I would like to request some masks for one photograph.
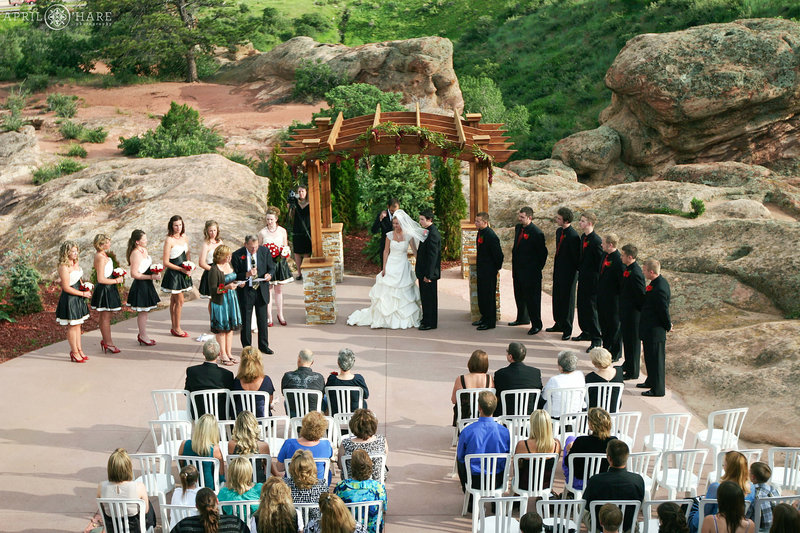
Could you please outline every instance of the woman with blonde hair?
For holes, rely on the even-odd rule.
[[[610,435],[612,422],[609,413],[600,407],[593,407],[588,410],[587,418],[590,434],[567,438],[564,449],[563,468],[565,479],[569,480],[569,467],[568,458],[570,453],[601,453],[605,455],[608,442],[617,438]],[[577,458],[574,462],[575,473],[573,487],[579,489],[584,487],[583,473],[584,461]],[[609,466],[608,461],[604,459],[601,463],[600,472],[606,472]]]
[[[170,333],[177,337],[188,337],[188,333],[181,329],[182,308],[184,303],[184,292],[192,290],[193,286],[190,274],[194,267],[188,268],[184,265],[189,262],[190,257],[188,239],[185,234],[185,225],[181,216],[175,215],[169,219],[166,238],[164,243],[162,260],[165,270],[161,285],[162,291],[170,294],[170,310],[171,326]]]
[[[289,472],[290,476],[285,480],[291,491],[292,497],[294,503],[313,503],[318,501],[320,494],[327,492],[329,488],[329,481],[319,479],[317,473],[317,467],[314,457],[310,451],[305,449],[299,449],[292,455],[289,467]],[[319,518],[319,510],[312,508],[309,515],[310,519]]]
[[[241,329],[242,319],[236,289],[238,285],[231,263],[232,250],[226,245],[222,244],[217,247],[214,252],[214,264],[209,272],[208,281],[212,291],[211,304],[211,331],[216,334],[216,339],[220,346],[220,360],[222,365],[231,366],[239,361],[232,356],[232,347],[233,331]]]
[[[67,326],[67,336],[70,349],[70,361],[78,363],[85,363],[89,358],[82,352],[81,341],[81,326],[89,317],[89,309],[86,302],[86,298],[90,298],[93,294],[88,290],[83,290],[83,284],[82,280],[83,272],[78,262],[79,250],[76,242],[69,240],[62,243],[59,253],[58,272],[60,281],[61,293],[56,310],[56,322],[60,325]]]
[[[321,519],[310,520],[308,525],[305,530],[305,533],[368,533],[368,530],[361,523],[356,521],[340,497],[331,493],[322,493],[319,498],[319,505],[321,513]]]
[[[145,505],[145,517],[138,515],[139,507],[135,505],[129,505],[127,510],[129,526],[131,531],[140,531],[140,519],[145,519],[146,528],[155,527],[156,517],[154,509],[149,501],[145,485],[141,482],[134,482],[132,460],[124,448],[117,448],[109,457],[107,465],[107,474],[108,480],[102,482],[98,485],[97,498],[118,498],[143,500]],[[105,509],[103,510],[106,531],[113,531],[111,519]]]
[[[259,440],[259,427],[256,417],[249,411],[243,411],[237,416],[228,445],[228,455],[270,454],[270,450],[269,446],[266,442]],[[257,469],[257,481],[262,482],[266,481],[268,469],[275,475],[279,475],[276,469],[270,465],[267,465],[265,459],[258,459],[256,463]]]
[[[121,302],[118,285],[125,282],[123,276],[112,277],[114,270],[114,262],[111,257],[112,253],[110,251],[111,241],[109,237],[104,234],[97,234],[93,240],[93,245],[96,250],[94,258],[94,268],[96,273],[97,283],[92,295],[91,308],[99,312],[99,327],[102,337],[100,343],[104,353],[108,351],[114,354],[121,352],[113,343],[111,337],[111,312],[121,311]]]
[[[264,373],[262,355],[256,346],[246,346],[241,353],[241,362],[231,390],[236,391],[255,391],[266,392],[269,396],[269,411],[266,412],[263,398],[256,398],[256,416],[261,417],[272,416],[272,411],[271,406],[275,389],[270,377]],[[237,398],[236,412],[242,411],[243,407]]]
[[[189,516],[183,519],[172,529],[170,533],[249,533],[248,526],[235,515],[219,515],[219,501],[214,491],[208,488],[201,488],[196,499],[196,506],[199,513],[195,516]]]
[[[328,420],[318,411],[311,411],[303,418],[301,427],[299,431],[299,438],[286,440],[279,451],[276,465],[279,471],[284,471],[284,461],[291,458],[298,449],[308,450],[316,459],[330,460],[334,454],[330,440],[324,438],[328,425]],[[321,479],[324,474],[324,466],[317,465],[317,476]],[[330,483],[331,475],[329,471],[327,482]]]
[[[181,443],[178,454],[187,456],[210,457],[218,459],[220,466],[220,481],[224,481],[224,477],[225,463],[219,446],[220,440],[220,434],[217,419],[211,414],[208,413],[201,416],[195,423],[192,432],[192,438]],[[214,489],[217,481],[213,479],[213,467],[209,464],[203,464],[203,476],[204,486]]]
[[[287,484],[280,477],[271,477],[263,485],[258,510],[251,516],[250,527],[251,533],[296,533],[303,530],[302,513],[294,508],[291,491]]]
[[[149,311],[156,308],[161,299],[154,287],[153,280],[161,279],[160,271],[155,273],[151,268],[152,260],[147,249],[148,240],[146,234],[143,230],[136,229],[132,233],[128,242],[126,258],[130,266],[130,274],[133,280],[127,298],[127,305],[134,311],[138,312],[137,319],[138,334],[137,339],[140,345],[153,346],[157,343],[148,337],[146,329]]]
[[[207,220],[204,225],[203,233],[204,237],[203,243],[200,250],[198,261],[198,266],[203,270],[198,289],[201,298],[206,299],[210,299],[213,292],[209,286],[208,279],[208,275],[213,264],[213,256],[214,252],[219,245],[223,244],[218,223],[214,220]],[[210,300],[209,302],[209,315],[210,313]]]
[[[274,245],[279,255],[273,257],[276,267],[274,276],[270,281],[270,290],[274,295],[270,299],[267,305],[268,326],[272,326],[272,305],[274,300],[276,305],[278,322],[284,327],[287,323],[283,314],[283,285],[294,281],[288,262],[289,253],[288,248],[288,235],[286,229],[278,225],[277,221],[280,215],[280,211],[277,207],[269,206],[266,212],[266,226],[257,233],[260,246],[269,245]],[[282,253],[285,246],[286,252]]]
[[[235,457],[230,461],[227,472],[225,486],[220,489],[218,497],[221,502],[231,501],[252,500],[259,499],[262,487],[262,483],[253,483],[253,469],[250,460],[244,457]],[[223,505],[222,510],[224,514],[233,514],[233,507]],[[251,505],[251,512],[255,512],[259,505]]]
[[[622,366],[616,367],[612,366],[612,355],[606,348],[598,347],[590,350],[589,354],[595,370],[589,373],[585,377],[585,384],[598,383],[624,383]],[[588,407],[597,407],[599,402],[597,389],[589,389],[589,394],[587,398]],[[611,397],[611,405],[615,409],[610,412],[616,412],[616,407],[619,397],[619,390],[613,390]]]
[[[554,453],[561,454],[561,445],[559,440],[553,437],[552,426],[552,420],[550,416],[545,410],[537,409],[530,414],[530,435],[528,439],[519,441],[516,446],[513,454],[530,453]],[[528,466],[528,459],[520,460],[519,485],[524,490],[528,490],[530,484]],[[548,460],[546,466],[544,479],[549,480],[555,464],[555,460]]]

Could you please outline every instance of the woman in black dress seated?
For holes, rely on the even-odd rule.
[[[155,309],[161,300],[153,284],[153,280],[160,280],[160,272],[151,271],[152,260],[147,249],[148,240],[144,231],[137,229],[132,232],[128,242],[126,257],[130,266],[130,273],[133,280],[128,295],[127,304],[134,311],[138,311],[137,320],[138,332],[137,339],[140,345],[154,346],[157,342],[149,338],[146,331],[148,312]]]
[[[609,351],[601,347],[591,349],[590,354],[591,361],[595,368],[595,371],[588,373],[585,377],[586,384],[597,383],[624,383],[622,367],[612,367],[612,357]],[[599,406],[598,393],[597,389],[591,388],[587,398],[589,408]],[[611,395],[611,408],[609,412],[616,412],[616,407],[619,400],[619,390],[614,390]]]
[[[110,351],[114,354],[121,352],[112,342],[110,322],[112,312],[121,310],[121,302],[118,285],[125,282],[123,276],[112,277],[114,270],[114,264],[109,254],[111,239],[104,234],[97,234],[92,242],[97,252],[94,258],[94,264],[97,280],[97,285],[94,289],[91,301],[91,308],[99,312],[99,327],[102,338],[100,342],[103,352]]]
[[[563,469],[566,481],[569,479],[569,467],[568,458],[570,453],[601,453],[605,455],[608,442],[617,438],[610,435],[612,422],[609,413],[601,408],[593,407],[588,410],[588,426],[591,434],[580,436],[576,438],[570,437],[566,441],[564,449]],[[578,459],[573,462],[575,470],[573,487],[580,490],[586,486],[583,477],[584,460]],[[599,472],[607,472],[609,465],[607,459],[603,459]]]
[[[326,382],[326,387],[340,386],[359,387],[363,390],[363,399],[366,400],[369,396],[369,391],[366,382],[361,374],[353,373],[351,371],[355,361],[355,356],[353,351],[345,347],[339,351],[337,364],[341,372],[331,372]],[[345,411],[339,407],[337,399],[334,394],[328,400],[331,416]],[[361,405],[357,405],[357,394],[354,390],[350,395],[351,412],[358,408],[367,408],[366,401]]]
[[[62,291],[56,310],[56,319],[57,323],[68,327],[67,334],[70,351],[70,360],[77,363],[86,362],[89,358],[83,353],[81,345],[81,324],[89,318],[89,309],[85,299],[91,297],[91,291],[84,290],[82,280],[83,272],[78,262],[79,250],[76,241],[66,241],[60,246],[58,272]]]

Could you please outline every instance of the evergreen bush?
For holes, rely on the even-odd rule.
[[[267,161],[267,177],[269,178],[268,191],[268,205],[277,207],[281,209],[281,215],[278,222],[285,227],[288,223],[288,215],[286,207],[289,190],[292,188],[293,178],[291,171],[286,164],[279,156],[280,152],[276,145]],[[287,228],[287,232],[291,233],[291,228]]]
[[[48,165],[38,168],[33,174],[33,183],[37,186],[52,180],[69,174],[74,173],[86,168],[86,165],[72,159],[63,159],[54,165]]]
[[[46,100],[49,110],[55,111],[56,116],[70,118],[76,114],[77,110],[77,96],[71,95],[67,95],[60,93],[53,93],[48,95]]]
[[[295,72],[295,84],[292,95],[293,99],[302,101],[308,103],[312,103],[323,98],[329,90],[346,84],[346,79],[334,73],[328,64],[320,61],[303,60]]]
[[[442,237],[442,259],[446,261],[459,259],[461,254],[461,229],[460,222],[467,217],[467,203],[462,190],[462,185],[460,177],[460,161],[452,159],[444,161],[437,157],[438,163],[436,167],[434,191],[434,211]]]
[[[22,315],[38,312],[43,310],[42,300],[39,288],[39,283],[41,276],[34,266],[37,252],[28,239],[24,238],[22,228],[18,228],[18,242],[15,248],[6,252],[5,255],[7,266],[4,272],[5,277],[8,281],[8,289],[10,293],[8,300],[13,314]]]

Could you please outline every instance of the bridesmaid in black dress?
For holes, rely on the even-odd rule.
[[[171,335],[178,337],[189,337],[188,333],[182,330],[180,325],[185,291],[191,291],[193,287],[190,275],[194,267],[187,270],[181,265],[189,259],[188,239],[185,235],[184,222],[180,216],[175,215],[170,218],[168,225],[168,234],[165,240],[162,260],[165,270],[161,286],[163,292],[171,293],[170,299]]]
[[[133,231],[128,242],[126,257],[131,267],[130,275],[133,279],[126,304],[134,311],[138,312],[137,320],[138,330],[137,339],[140,345],[152,346],[157,343],[148,337],[146,330],[148,312],[156,308],[160,300],[159,296],[153,285],[153,280],[161,279],[160,272],[153,272],[150,268],[152,264],[152,260],[147,250],[147,237],[144,231],[138,229]]]
[[[57,323],[68,327],[67,336],[70,349],[70,360],[77,363],[85,363],[89,358],[82,352],[81,341],[81,324],[89,318],[89,309],[85,299],[91,297],[91,292],[84,289],[82,280],[83,272],[78,262],[79,249],[76,242],[68,240],[61,244],[59,256],[58,272],[62,291],[56,309],[56,319]]]
[[[110,324],[112,312],[121,310],[121,301],[118,288],[119,284],[124,283],[124,277],[111,277],[115,267],[108,253],[111,243],[110,238],[104,234],[97,234],[92,242],[97,252],[94,258],[94,266],[97,278],[97,285],[94,290],[91,301],[91,308],[99,312],[99,327],[102,337],[100,344],[104,353],[110,351],[114,354],[121,352],[112,342]]]
[[[293,239],[292,244],[295,262],[298,270],[297,280],[302,279],[302,275],[301,266],[304,258],[308,258],[312,251],[312,246],[310,234],[310,213],[309,202],[307,196],[307,188],[303,185],[297,186],[297,200],[295,205],[290,205],[290,215],[293,219]]]

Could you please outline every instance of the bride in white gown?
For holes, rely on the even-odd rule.
[[[413,220],[403,210],[399,209],[394,212],[392,223],[393,231],[386,234],[387,244],[384,251],[384,270],[376,276],[375,283],[369,293],[371,303],[369,307],[357,310],[348,317],[347,324],[375,328],[405,329],[419,326],[421,318],[420,296],[414,271],[411,267],[407,254],[409,246],[416,255],[417,244],[427,238],[427,232]]]

